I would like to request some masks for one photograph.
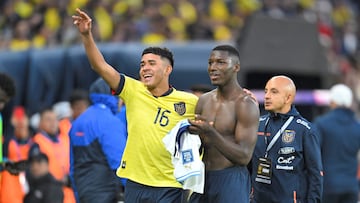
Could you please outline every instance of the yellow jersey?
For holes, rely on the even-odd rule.
[[[128,137],[126,146],[121,163],[117,171],[118,176],[129,179],[138,183],[155,187],[176,187],[180,188],[181,184],[176,181],[173,174],[174,170],[171,160],[171,155],[166,149],[162,140],[166,135],[180,120],[188,118],[193,120],[195,113],[195,108],[198,97],[190,93],[176,90],[175,88],[171,88],[167,93],[162,96],[158,97],[153,96],[143,83],[127,76],[121,75],[121,84],[119,85],[120,97],[124,102],[126,107],[126,114],[128,126]]]

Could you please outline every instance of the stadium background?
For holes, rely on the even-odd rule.
[[[171,77],[171,83],[178,89],[187,90],[194,84],[204,83],[209,84],[207,72],[207,62],[209,53],[214,46],[226,43],[233,44],[239,49],[241,56],[241,72],[238,77],[241,85],[256,92],[261,104],[262,90],[266,82],[273,74],[285,74],[293,78],[299,90],[296,103],[300,112],[310,120],[324,111],[327,97],[325,89],[337,82],[344,82],[352,88],[360,101],[359,44],[359,1],[353,0],[191,0],[124,0],[120,1],[110,0],[68,0],[64,1],[50,0],[2,0],[0,4],[0,71],[9,73],[16,81],[17,95],[3,112],[6,119],[15,105],[24,105],[30,116],[45,106],[50,106],[57,102],[67,100],[72,90],[76,88],[87,88],[98,76],[91,70],[83,49],[80,43],[76,27],[72,25],[71,15],[77,7],[84,9],[93,17],[95,38],[107,61],[120,71],[137,78],[140,55],[143,48],[153,45],[169,47],[173,51],[175,58],[174,72]],[[5,122],[5,132],[11,130]]]

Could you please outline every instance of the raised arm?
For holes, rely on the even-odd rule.
[[[72,15],[73,23],[78,27],[79,33],[80,31],[82,41],[88,58],[93,70],[95,70],[108,84],[113,90],[117,90],[120,80],[120,76],[118,72],[110,65],[106,62],[103,56],[96,45],[96,44],[92,35],[91,29],[92,25],[92,19],[84,12],[77,8],[76,11],[77,15]]]

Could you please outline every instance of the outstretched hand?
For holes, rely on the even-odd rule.
[[[199,115],[195,115],[195,120],[189,120],[189,122],[191,125],[189,127],[189,132],[193,134],[198,134],[203,142],[208,142],[209,140],[207,139],[209,139],[208,135],[210,135],[212,130],[214,129],[213,124],[214,126],[214,122],[208,122],[206,118],[202,117]]]
[[[92,20],[86,13],[82,11],[78,8],[76,10],[77,15],[73,15],[72,17],[73,21],[73,25],[74,23],[78,28],[79,32],[84,35],[85,35],[89,34],[92,26]]]

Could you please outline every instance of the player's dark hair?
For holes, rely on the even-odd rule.
[[[13,79],[11,77],[4,73],[0,73],[0,88],[5,92],[7,96],[11,98],[11,97],[15,96],[16,91],[15,90],[15,83]]]
[[[157,55],[158,55],[167,59],[168,59],[172,67],[174,66],[174,61],[172,52],[168,49],[167,48],[153,47],[149,47],[145,49],[144,50],[142,54],[142,57],[144,54],[148,54],[151,53]]]
[[[226,51],[228,52],[230,56],[232,56],[236,57],[239,61],[240,63],[240,58],[239,51],[234,47],[230,45],[218,45],[220,46],[216,46],[215,49],[214,47],[212,51]]]

